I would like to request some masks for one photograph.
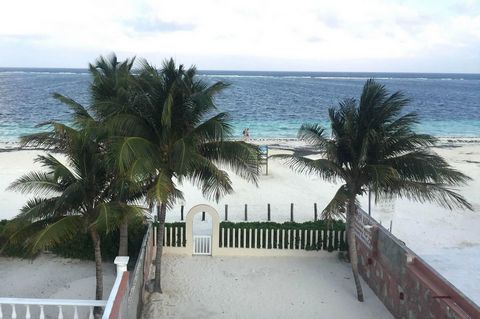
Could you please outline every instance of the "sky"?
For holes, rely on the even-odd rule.
[[[99,56],[115,52],[121,59],[132,56],[143,57],[155,64],[160,64],[164,58],[173,57],[180,63],[188,65],[195,64],[201,70],[244,70],[382,72],[439,72],[480,73],[480,0],[362,0],[287,0],[200,0],[20,0],[0,0],[0,67],[85,67]]]

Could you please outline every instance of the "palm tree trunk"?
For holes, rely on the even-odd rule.
[[[95,259],[96,275],[96,300],[103,300],[103,271],[102,266],[101,245],[100,236],[95,228],[91,228],[90,233],[94,246]],[[101,317],[102,310],[99,306],[94,308],[95,318]]]
[[[128,221],[126,217],[123,222],[121,224],[119,228],[119,247],[118,256],[128,256]]]
[[[358,257],[356,245],[356,238],[354,232],[354,219],[356,212],[355,198],[351,198],[348,203],[347,216],[347,236],[349,248],[349,255],[352,271],[357,292],[358,301],[363,302],[364,300],[363,292],[361,284],[360,279],[358,268]]]
[[[157,292],[162,293],[161,284],[161,259],[163,252],[163,240],[165,227],[166,209],[166,204],[161,202],[161,205],[157,207],[158,224],[157,229],[157,244],[155,264],[155,278],[154,291]]]

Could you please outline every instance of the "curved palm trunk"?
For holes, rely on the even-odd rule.
[[[154,291],[157,292],[162,293],[161,284],[161,262],[163,251],[163,240],[165,228],[166,209],[166,205],[167,204],[163,203],[159,206],[157,206],[158,225],[157,230],[157,246],[156,250],[155,269],[155,278]]]
[[[350,262],[352,267],[352,271],[357,292],[358,301],[363,302],[364,300],[363,292],[361,284],[360,279],[358,268],[358,257],[356,245],[356,240],[354,232],[354,218],[356,211],[355,198],[351,198],[349,201],[347,211],[347,236],[349,248],[349,254]]]
[[[128,221],[126,217],[125,219],[121,224],[119,228],[119,247],[118,256],[128,256]]]
[[[96,300],[103,300],[103,275],[102,262],[101,249],[101,245],[100,236],[95,228],[90,229],[90,233],[94,246],[95,259],[96,277]],[[94,312],[96,318],[99,318],[103,310],[99,307],[95,307]]]

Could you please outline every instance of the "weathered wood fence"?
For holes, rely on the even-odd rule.
[[[279,226],[277,227],[270,225],[266,228],[265,226],[252,224],[247,227],[237,227],[235,223],[229,223],[222,222],[220,225],[219,248],[240,248],[263,249],[304,250],[312,250],[341,251],[346,250],[347,246],[346,233],[345,229],[311,229],[287,228]],[[166,223],[163,244],[167,247],[186,247],[186,238],[185,223]]]
[[[304,229],[288,228],[284,229],[276,228],[242,228],[226,226],[222,222],[220,225],[220,238],[219,247],[224,248],[241,248],[264,249],[279,249],[302,250],[325,250],[330,251],[341,250],[345,250],[347,246],[346,241],[346,234],[345,230],[321,229]]]

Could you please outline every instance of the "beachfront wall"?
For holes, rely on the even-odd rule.
[[[193,233],[193,216],[204,211],[212,217],[212,232],[210,240],[206,242],[204,236],[199,236],[200,245],[204,245],[199,254],[217,256],[316,256],[323,253],[322,251],[335,251],[346,250],[346,232],[342,229],[300,229],[294,227],[276,226],[272,223],[265,225],[254,223],[244,223],[240,227],[234,223],[226,222],[221,223],[218,214],[215,209],[207,205],[197,205],[191,209],[187,215],[185,223],[165,223],[164,242],[163,253],[173,255],[192,255],[198,250]]]
[[[469,299],[399,240],[364,212],[359,210],[355,226],[357,237],[357,248],[359,255],[359,266],[361,274],[364,279],[379,298],[396,318],[420,319],[427,318],[444,319],[442,318],[455,319],[480,318],[480,309]]]
[[[128,294],[128,318],[140,318],[142,309],[146,299],[145,288],[148,281],[153,259],[155,253],[153,227],[149,226],[144,236],[138,257],[130,281],[130,290]]]

